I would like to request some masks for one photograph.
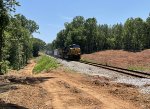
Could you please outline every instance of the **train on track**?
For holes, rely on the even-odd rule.
[[[56,57],[65,59],[74,60],[80,60],[81,56],[81,51],[80,46],[76,44],[71,44],[73,45],[70,45],[66,47],[55,49],[55,50],[50,52],[51,54],[52,55]],[[46,54],[48,54],[47,52]]]

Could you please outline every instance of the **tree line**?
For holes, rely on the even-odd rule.
[[[139,18],[128,18],[125,22],[124,24],[119,23],[114,25],[110,26],[106,24],[98,24],[96,18],[90,18],[86,19],[82,16],[76,16],[73,20],[72,22],[64,24],[65,28],[58,33],[56,38],[52,43],[47,46],[52,49],[61,48],[67,46],[71,44],[76,44],[80,45],[83,54],[84,53],[90,53],[102,50],[115,49],[119,50],[120,49],[126,50],[129,51],[139,51],[141,50],[150,48],[150,15],[145,21],[142,19],[138,17]]]
[[[14,15],[15,9],[16,6],[20,6],[18,1],[13,0],[0,0],[0,74],[2,74],[6,73],[8,68],[15,69],[19,70],[27,64],[29,59],[34,55],[34,56],[38,56],[38,51],[43,47],[40,47],[41,43],[44,44],[42,43],[46,44],[41,40],[36,38],[33,38],[32,34],[38,30],[39,28],[35,21],[27,19],[24,15],[18,14]]]

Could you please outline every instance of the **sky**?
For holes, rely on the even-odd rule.
[[[16,1],[20,2],[21,7],[17,7],[16,15],[18,13],[25,15],[28,19],[33,20],[39,25],[39,30],[40,34],[34,33],[33,36],[41,39],[47,43],[51,43],[56,37],[58,32],[63,29],[64,29],[64,23],[67,22],[71,22],[74,17],[77,16],[83,16],[85,19],[93,17],[97,18],[98,24],[105,24],[112,25],[118,23],[123,23],[128,19],[126,18],[134,17],[132,18],[138,17],[142,18],[144,20],[149,16],[150,10],[150,0],[18,0]]]

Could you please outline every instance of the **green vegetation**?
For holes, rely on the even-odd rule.
[[[57,35],[57,38],[52,43],[45,46],[46,44],[42,40],[35,38],[33,38],[33,33],[37,32],[39,28],[35,21],[27,19],[24,15],[18,14],[14,15],[15,10],[16,6],[20,6],[18,1],[16,0],[0,0],[0,74],[2,74],[6,73],[8,68],[10,68],[18,70],[23,67],[27,64],[29,59],[33,56],[38,56],[38,52],[41,50],[45,49],[52,50],[56,48],[59,48],[67,46],[74,43],[80,45],[82,53],[90,53],[102,50],[113,49],[122,49],[130,51],[139,51],[145,49],[149,49],[150,47],[150,16],[144,21],[143,19],[139,18],[130,18],[123,24],[116,24],[112,26],[108,26],[107,24],[98,24],[96,19],[94,18],[89,18],[85,19],[84,17],[80,16],[75,17],[72,22],[68,23],[65,23],[65,29],[61,30]]]
[[[54,69],[55,69],[59,66],[57,62],[56,63],[56,59],[53,58],[48,56],[46,56],[44,55],[40,57],[37,62],[37,65],[34,67],[33,72],[38,73],[42,72],[43,71],[48,71]]]
[[[37,38],[33,38],[33,56],[36,57],[39,55],[39,51],[41,51],[45,49],[45,46],[47,44],[43,41]]]
[[[149,71],[150,69],[149,67],[136,66],[129,66],[128,69],[130,70],[143,71]]]
[[[14,15],[15,10],[15,6],[20,6],[18,2],[15,0],[0,0],[0,74],[2,74],[6,73],[8,68],[10,68],[18,70],[23,67],[27,64],[29,59],[31,58],[33,54],[38,53],[37,49],[38,50],[39,50],[43,47],[40,46],[45,46],[43,41],[33,38],[32,34],[38,30],[39,28],[35,21],[27,19],[24,15],[18,14]],[[38,46],[36,46],[37,44],[38,42]]]
[[[115,49],[120,50],[118,49],[123,49],[129,51],[135,51],[133,52],[139,51],[145,49],[149,49],[150,47],[150,15],[145,21],[142,19],[138,17],[138,18],[128,18],[124,24],[116,24],[112,26],[110,26],[106,24],[98,24],[96,19],[95,18],[91,18],[85,19],[85,18],[81,16],[78,16],[74,18],[72,22],[68,23],[65,23],[65,29],[61,30],[57,35],[57,38],[48,46],[51,46],[51,49],[59,48],[70,45],[71,44],[75,44],[73,43],[80,45],[82,53],[90,53],[102,50]]]

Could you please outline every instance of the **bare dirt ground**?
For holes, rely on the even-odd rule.
[[[84,75],[76,72],[67,70],[62,67],[55,70],[40,74],[36,75],[32,74],[32,70],[36,62],[33,61],[24,69],[18,72],[12,72],[7,75],[0,76],[0,109],[24,109],[28,108],[33,109],[150,109],[150,95],[140,94],[135,86],[130,85],[126,84],[115,83],[111,81],[111,79],[104,77]]]
[[[140,52],[131,52],[120,50],[110,50],[102,51],[90,54],[86,54],[82,55],[82,59],[95,61],[96,62],[103,64],[111,65],[113,66],[125,68],[130,69],[140,70],[143,71],[150,72],[150,49],[145,50]]]

